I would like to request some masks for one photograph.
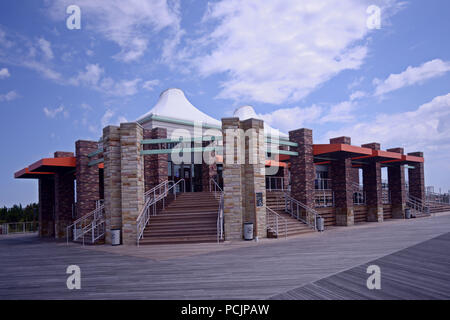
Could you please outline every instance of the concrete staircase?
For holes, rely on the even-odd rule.
[[[439,203],[431,202],[427,202],[427,206],[428,206],[430,210],[430,214],[438,213],[443,212],[450,212],[450,204]]]
[[[140,245],[165,244],[190,243],[217,242],[217,218],[219,202],[214,193],[204,192],[196,192],[194,193],[182,193],[157,215],[150,218],[149,224],[144,231],[144,237],[140,241]]]

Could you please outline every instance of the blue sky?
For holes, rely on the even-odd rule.
[[[450,3],[444,0],[418,1],[305,0],[239,1],[150,0],[146,1],[90,0],[5,0],[0,2],[0,148],[2,152],[0,178],[0,206],[37,201],[37,181],[13,180],[14,172],[58,150],[73,151],[77,139],[98,139],[104,125],[134,120],[151,109],[162,90],[178,86],[197,108],[216,118],[230,116],[238,106],[250,104],[265,121],[284,132],[302,127],[313,128],[315,143],[325,143],[330,136],[350,135],[354,144],[379,141],[383,148],[404,146],[407,152],[424,151],[426,158],[426,184],[450,190],[450,44],[448,40]],[[81,30],[69,30],[66,26],[66,7],[77,4],[81,10]],[[371,4],[381,8],[381,29],[369,29],[366,22],[369,16],[366,10]]]

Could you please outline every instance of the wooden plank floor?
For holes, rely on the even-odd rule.
[[[40,240],[34,236],[12,236],[0,237],[0,299],[266,299],[311,284],[335,274],[360,266],[372,261],[448,233],[450,225],[450,214],[443,214],[436,217],[379,223],[373,223],[350,227],[332,228],[321,234],[315,233],[311,235],[285,240],[269,240],[251,243],[226,244],[218,250],[215,244],[189,246],[173,246],[171,250],[157,246],[137,247],[84,247]],[[73,264],[79,265],[82,273],[82,289],[70,291],[66,287],[66,267]],[[420,269],[410,270],[412,277],[422,277]],[[441,255],[430,250],[429,254],[439,263]],[[448,261],[444,259],[441,268],[448,267]],[[428,282],[428,290],[433,291],[432,282]],[[395,270],[397,265],[395,261],[391,262]],[[404,266],[398,262],[400,272]],[[355,283],[362,280],[354,276]],[[407,299],[409,290],[404,290]],[[440,241],[432,246],[440,246]]]
[[[335,300],[352,299],[383,299],[387,300],[400,299],[425,300],[432,299],[450,299],[450,232],[430,240],[340,273],[273,297],[272,299],[284,300],[329,299]],[[365,284],[369,276],[366,272],[368,265],[376,265],[380,267],[381,273],[381,290],[369,290]]]

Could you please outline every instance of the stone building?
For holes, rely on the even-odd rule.
[[[127,245],[211,241],[234,241],[243,239],[246,223],[252,223],[254,238],[283,237],[319,230],[320,220],[327,226],[347,226],[364,222],[382,222],[387,219],[403,219],[410,208],[418,216],[427,214],[425,206],[424,159],[422,152],[405,153],[402,147],[382,150],[380,144],[375,142],[353,146],[350,137],[331,138],[328,144],[314,144],[313,130],[300,128],[286,134],[265,124],[249,105],[238,108],[233,117],[216,120],[194,107],[180,89],[170,89],[163,92],[154,108],[135,122],[105,127],[100,141],[76,141],[74,152],[55,152],[54,157],[42,159],[15,173],[15,178],[39,180],[39,234],[43,237],[52,237],[92,243],[105,242],[111,244],[113,231],[120,230],[122,243]]]

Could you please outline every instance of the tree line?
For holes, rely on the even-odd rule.
[[[0,208],[0,223],[8,223],[23,222],[27,222],[38,221],[38,203],[32,203],[23,208],[21,204],[17,205],[12,206],[14,207],[8,208],[6,207]]]

